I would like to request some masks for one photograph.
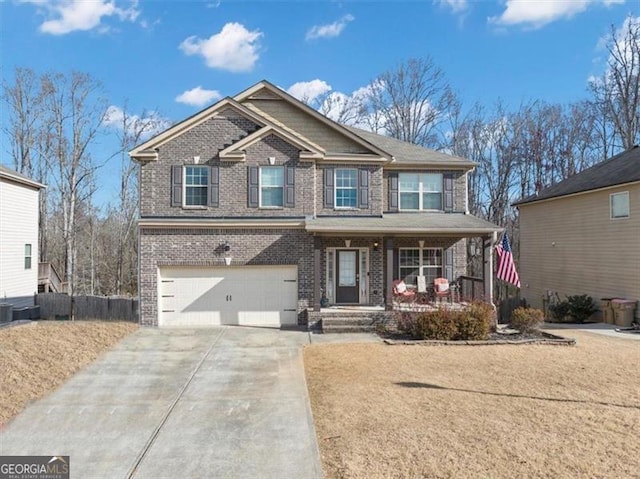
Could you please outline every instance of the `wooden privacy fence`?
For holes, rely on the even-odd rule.
[[[138,322],[138,300],[133,298],[92,296],[71,296],[59,293],[38,293],[35,298],[36,305],[40,306],[40,317],[50,319],[68,319],[83,320],[116,320]]]

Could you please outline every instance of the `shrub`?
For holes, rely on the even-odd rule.
[[[597,308],[593,300],[590,296],[585,294],[581,295],[567,296],[567,302],[569,306],[569,314],[576,322],[583,322],[588,319],[591,315],[597,311]]]
[[[538,329],[541,324],[544,320],[544,312],[538,309],[519,307],[513,311],[510,323],[512,327],[524,333],[533,331]]]
[[[416,339],[451,340],[486,340],[493,326],[493,308],[487,303],[474,303],[463,310],[454,310],[447,308],[440,308],[434,311],[422,312],[401,312],[396,317],[398,330],[407,334]]]
[[[456,321],[458,331],[455,339],[464,340],[486,340],[494,326],[493,316],[494,312],[493,308],[487,303],[481,302],[474,302],[467,308],[459,312]]]
[[[565,320],[570,314],[570,306],[568,301],[557,301],[559,302],[550,303],[548,308],[550,313],[553,320],[561,322]]]

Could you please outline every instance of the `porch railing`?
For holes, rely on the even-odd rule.
[[[459,296],[462,300],[467,301],[480,300],[485,298],[484,285],[484,280],[481,278],[461,275],[457,280],[459,292]]]

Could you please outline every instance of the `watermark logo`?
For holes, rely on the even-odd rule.
[[[70,479],[70,465],[69,456],[0,456],[0,479]]]

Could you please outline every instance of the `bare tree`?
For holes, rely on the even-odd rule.
[[[76,221],[79,204],[88,201],[94,189],[93,176],[98,167],[91,157],[90,148],[100,131],[106,110],[106,102],[101,96],[102,91],[100,83],[87,74],[76,72],[69,74],[53,73],[42,75],[41,87],[43,99],[45,133],[51,146],[52,175],[56,188],[57,200],[60,206],[62,222],[62,238],[64,246],[64,276],[69,286],[69,293],[73,293],[75,282],[76,243],[77,237]]]
[[[365,118],[371,131],[386,134],[392,137],[424,146],[436,146],[438,136],[436,129],[446,116],[452,105],[453,96],[449,84],[440,68],[436,66],[430,56],[423,59],[411,59],[397,66],[395,70],[390,70],[383,73],[372,82],[364,104]]]
[[[640,18],[628,16],[619,32],[613,25],[607,43],[607,49],[609,56],[604,74],[599,78],[594,79],[590,86],[593,97],[593,105],[599,112],[602,119],[611,125],[601,124],[603,148],[605,158],[614,152],[609,146],[609,130],[617,142],[613,147],[627,149],[640,141]]]

